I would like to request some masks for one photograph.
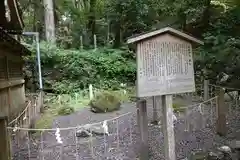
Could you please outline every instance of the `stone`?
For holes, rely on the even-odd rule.
[[[87,130],[81,129],[77,131],[76,134],[77,137],[81,137],[85,138],[86,137],[90,137],[91,136],[91,132],[90,134]]]
[[[90,133],[97,135],[109,135],[108,131],[108,127],[106,122],[104,121],[103,125],[102,123],[94,124],[95,125],[89,124],[85,125],[84,128],[86,130]]]

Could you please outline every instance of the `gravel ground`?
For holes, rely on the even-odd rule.
[[[65,131],[61,131],[61,136],[63,141],[63,145],[56,144],[56,140],[55,131],[51,132],[47,131],[43,132],[42,140],[31,138],[31,143],[26,139],[23,140],[18,148],[23,148],[20,150],[16,148],[17,144],[13,144],[13,150],[15,154],[14,159],[19,160],[23,160],[28,159],[29,151],[31,154],[30,160],[38,160],[36,159],[45,160],[94,160],[92,159],[101,160],[133,160],[138,157],[139,137],[139,133],[136,124],[136,108],[134,103],[123,104],[122,109],[116,112],[103,114],[96,114],[92,113],[86,108],[83,109],[72,115],[58,117],[53,124],[53,128],[60,127],[58,128],[72,127],[89,123],[100,122],[104,120],[113,118],[126,113],[130,112],[132,113],[121,117],[116,121],[113,120],[108,122],[110,136],[95,136],[90,139],[88,138],[76,138],[75,134],[76,130],[74,129]],[[207,120],[205,124],[210,124],[204,126],[200,124],[198,118],[199,114],[196,110],[187,120],[194,122],[194,118],[196,118],[197,132],[192,129],[186,132],[185,130],[186,126],[184,119],[184,115],[178,115],[178,119],[175,125],[175,133],[176,145],[177,159],[182,159],[191,154],[191,153],[200,149],[206,150],[211,149],[224,144],[228,144],[229,140],[236,138],[236,131],[240,129],[240,111],[234,111],[232,115],[228,117],[228,122],[229,132],[227,138],[224,139],[214,134],[215,128],[212,126],[216,126],[209,119],[210,115],[210,111],[206,110],[205,112],[205,116]],[[153,160],[160,160],[164,159],[163,156],[164,149],[163,142],[163,136],[161,126],[155,126],[149,125],[149,129],[148,131],[149,137],[150,159]],[[177,99],[177,101],[186,105],[195,104],[198,100],[192,101],[188,98],[188,100]],[[151,120],[152,114],[152,104],[148,99],[148,111],[149,121]],[[90,156],[94,154],[94,158]]]

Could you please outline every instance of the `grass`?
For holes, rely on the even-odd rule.
[[[44,98],[45,106],[46,106],[38,121],[36,122],[35,127],[37,129],[42,129],[51,128],[54,120],[57,116],[63,115],[67,115],[72,113],[84,107],[89,103],[89,99],[86,97],[78,97],[78,99],[76,100],[69,95],[63,95],[59,96],[45,96]]]

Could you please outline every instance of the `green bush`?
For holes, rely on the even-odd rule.
[[[92,111],[98,113],[111,112],[119,109],[121,104],[121,101],[118,96],[113,92],[109,92],[105,91],[96,95],[96,97],[90,101],[91,112]]]
[[[58,110],[58,115],[68,115],[74,112],[74,108],[70,106],[61,106]]]
[[[96,50],[76,50],[70,49],[68,50],[59,48],[42,43],[41,46],[41,57],[44,85],[47,88],[52,88],[55,93],[67,94],[75,92],[79,92],[80,90],[87,89],[89,84],[92,84],[94,87],[99,88],[115,90],[119,89],[121,83],[127,83],[129,87],[129,85],[134,85],[136,77],[136,61],[134,57],[133,59],[133,54],[126,49],[118,49],[100,48]],[[33,53],[33,56],[26,58],[35,65],[35,58]],[[32,67],[27,67],[30,69]]]

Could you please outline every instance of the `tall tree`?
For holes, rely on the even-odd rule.
[[[54,10],[53,1],[51,0],[43,0],[44,4],[45,12],[45,32],[46,40],[49,42],[54,43],[56,42],[55,27],[54,11],[53,8]]]

